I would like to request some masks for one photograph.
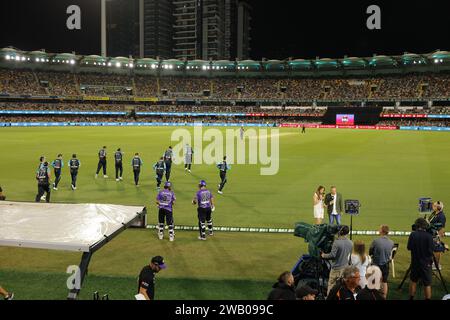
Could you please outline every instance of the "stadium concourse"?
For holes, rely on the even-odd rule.
[[[174,165],[171,180],[178,199],[174,211],[176,242],[159,241],[153,230],[134,230],[125,232],[98,253],[92,264],[81,299],[89,299],[93,291],[108,292],[113,299],[132,299],[135,293],[137,273],[150,256],[163,254],[169,267],[158,281],[159,299],[264,299],[278,274],[293,267],[300,254],[307,252],[307,245],[292,236],[292,229],[297,221],[313,222],[312,195],[319,184],[336,185],[345,198],[358,198],[363,204],[363,217],[355,218],[355,237],[369,245],[375,237],[380,224],[390,224],[393,240],[400,245],[395,263],[397,275],[390,283],[391,287],[398,285],[409,264],[409,253],[406,249],[406,238],[415,219],[417,198],[426,195],[445,201],[447,195],[449,139],[448,132],[419,132],[424,131],[450,131],[450,53],[442,51],[419,55],[381,56],[358,58],[272,61],[195,61],[139,59],[54,54],[43,51],[24,52],[13,48],[0,49],[0,128],[4,152],[0,158],[0,174],[3,193],[9,201],[31,201],[35,196],[35,173],[39,156],[46,155],[49,162],[60,153],[66,162],[74,152],[81,161],[76,191],[70,189],[68,168],[64,168],[59,189],[52,193],[52,203],[107,203],[149,207],[149,226],[156,227],[155,178],[151,168],[171,143],[170,137],[175,127],[185,127],[192,134],[194,126],[216,126],[222,134],[228,127],[255,127],[280,130],[280,170],[278,175],[263,177],[253,165],[233,165],[223,194],[217,194],[218,170],[215,166],[193,164],[191,175],[183,167]],[[79,256],[51,251],[11,248],[0,248],[0,254],[9,258],[0,260],[1,283],[15,291],[17,299],[65,298],[66,266],[79,263]],[[191,199],[204,178],[218,200],[213,217],[218,233],[204,242],[197,241],[197,213]],[[134,186],[130,165],[124,166],[124,181],[113,179],[113,155],[117,148],[123,149],[126,164],[137,151],[144,161],[139,188]],[[108,145],[108,178],[94,179],[98,149]],[[432,298],[439,299],[444,293],[435,281]],[[404,299],[407,295],[391,289],[389,299]],[[21,170],[11,170],[11,163],[21,163]],[[444,278],[450,276],[444,255]],[[304,136],[298,128],[309,128]],[[343,216],[343,223],[349,224],[349,217]],[[33,289],[27,285],[31,280],[35,285]]]

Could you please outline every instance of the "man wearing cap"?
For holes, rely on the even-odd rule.
[[[309,301],[317,299],[316,298],[317,293],[318,295],[318,290],[313,289],[307,285],[304,285],[304,286],[297,288],[295,292],[296,296],[296,300],[309,300]]]
[[[163,240],[164,234],[164,223],[166,222],[168,226],[169,232],[169,239],[171,242],[174,241],[174,231],[173,208],[173,204],[175,203],[176,199],[174,192],[171,189],[171,182],[167,181],[164,186],[164,190],[161,190],[158,194],[156,198],[156,203],[159,209],[159,215],[158,236],[160,240]]]
[[[151,260],[150,264],[144,267],[140,273],[138,283],[138,293],[143,295],[146,300],[155,300],[155,274],[166,268],[163,257],[159,256],[154,256]]]
[[[206,182],[202,179],[199,184],[199,190],[192,201],[193,205],[198,205],[197,211],[198,213],[198,218],[199,230],[200,234],[198,238],[200,240],[206,240],[206,223],[207,223],[210,237],[213,233],[212,211],[214,211],[214,198],[212,194],[206,187]]]

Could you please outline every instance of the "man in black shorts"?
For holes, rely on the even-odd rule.
[[[424,287],[424,294],[425,300],[431,300],[431,294],[432,270],[434,244],[432,235],[426,231],[429,223],[423,218],[418,218],[415,223],[415,230],[410,235],[408,240],[407,249],[411,252],[410,289],[409,287],[410,300],[413,300],[415,295],[418,281],[421,280]]]
[[[391,258],[392,250],[394,246],[394,242],[388,238],[389,230],[389,226],[385,225],[381,225],[378,232],[380,236],[372,242],[369,250],[369,254],[372,258],[373,265],[379,266],[382,274],[382,286],[381,291],[385,299],[387,298],[388,290],[389,265]]]
[[[166,269],[166,265],[165,265],[163,257],[159,256],[154,256],[151,260],[150,264],[144,267],[140,273],[138,283],[138,293],[143,295],[146,300],[155,300],[155,275],[161,270]]]

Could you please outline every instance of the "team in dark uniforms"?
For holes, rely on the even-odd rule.
[[[123,154],[121,150],[121,148],[118,148],[114,155],[115,163],[115,169],[116,181],[120,181],[124,179],[122,177],[123,173],[123,162],[122,164],[123,158]],[[105,165],[106,167],[106,164]]]
[[[158,193],[156,197],[156,202],[158,209],[158,226],[157,230],[158,238],[162,240],[164,237],[164,231],[165,225],[167,225],[170,242],[175,240],[173,209],[176,199],[170,180],[171,172],[171,168],[173,161],[173,152],[172,147],[169,147],[154,165],[153,168],[156,173],[156,178]],[[199,189],[193,198],[192,203],[197,206],[197,214],[199,229],[199,240],[206,240],[207,235],[211,236],[214,234],[213,229],[213,224],[212,213],[215,209],[214,202],[214,197],[211,191],[207,189],[206,182],[202,179],[198,185]],[[61,180],[64,163],[62,154],[58,154],[57,158],[51,164],[56,179],[51,183],[51,173],[50,166],[45,157],[41,156],[36,174],[36,178],[38,183],[38,192],[35,198],[36,203],[42,200],[50,203],[51,184],[56,192],[58,186]],[[77,188],[77,178],[81,163],[76,154],[73,154],[71,159],[67,163],[70,172],[71,180],[71,188],[74,192]],[[218,163],[219,175],[221,180],[218,192],[222,195],[224,187],[227,182],[227,172],[231,169],[225,156],[222,162]],[[114,154],[116,181],[123,181],[123,153],[119,147]],[[135,185],[139,187],[139,182],[141,170],[143,162],[138,152],[135,154],[131,161]],[[106,171],[106,145],[98,153],[99,162],[98,163],[96,177],[101,170],[103,170],[104,177],[107,178]],[[160,188],[165,175],[166,180],[163,191]],[[188,154],[192,157],[192,151]]]
[[[135,153],[135,155],[133,158],[131,163],[133,171],[134,177],[134,181],[136,186],[138,187],[139,185],[139,179],[141,168],[143,164],[143,162],[140,157],[139,154],[140,153]]]

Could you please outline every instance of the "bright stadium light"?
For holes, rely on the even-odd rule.
[[[73,58],[71,61],[70,59],[70,64],[74,65],[75,64],[75,60]]]
[[[115,66],[118,68],[122,67],[121,66],[121,63],[120,62],[116,62]]]
[[[207,70],[207,67],[206,66],[202,66],[202,70]]]
[[[11,57],[8,55],[6,55],[5,58],[6,60],[10,60]]]
[[[15,59],[16,61],[20,61],[20,56],[16,56]]]
[[[130,63],[129,66],[129,68],[133,68],[134,67],[133,63]]]
[[[110,67],[111,66],[111,62],[108,62],[107,66]]]
[[[39,58],[35,58],[35,62],[40,62],[40,59]]]
[[[21,60],[24,61],[26,60],[26,57],[21,57]]]
[[[437,63],[439,62],[439,59],[435,59],[434,62]]]
[[[154,65],[153,63],[151,66],[151,69],[155,69],[156,67],[155,63]]]

